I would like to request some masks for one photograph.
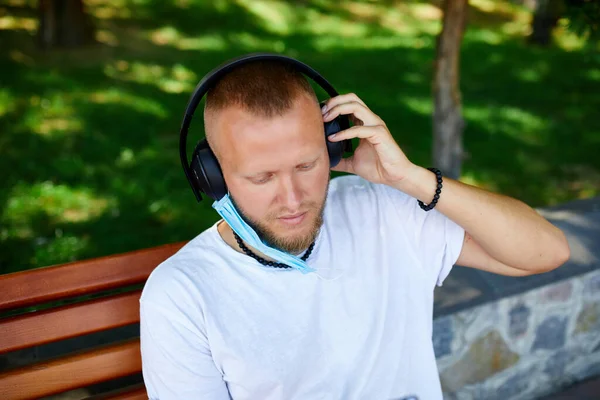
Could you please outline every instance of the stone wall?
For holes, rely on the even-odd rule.
[[[593,271],[524,292],[436,318],[434,324],[433,340],[445,399],[503,399],[532,399],[554,392],[575,382],[591,376],[600,375],[600,270]]]

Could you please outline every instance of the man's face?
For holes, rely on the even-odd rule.
[[[297,253],[307,248],[316,237],[323,222],[322,217],[330,177],[329,160],[326,148],[322,116],[318,104],[307,95],[299,95],[293,106],[284,116],[268,118],[255,116],[237,107],[230,107],[216,114],[214,118],[207,121],[207,129],[214,129],[214,140],[221,167],[233,202],[241,215],[257,234],[271,246],[290,253]]]

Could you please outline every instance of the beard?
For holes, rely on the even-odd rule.
[[[308,223],[311,223],[307,233],[299,234],[289,237],[279,235],[269,227],[268,222],[276,220],[276,216],[268,216],[265,221],[258,221],[249,217],[238,204],[230,194],[232,203],[238,212],[241,218],[255,231],[260,239],[268,246],[284,252],[296,255],[307,249],[315,240],[319,233],[324,221],[323,217],[329,186],[328,182],[324,198],[320,204],[316,203],[310,203],[307,213],[307,217],[314,219]]]

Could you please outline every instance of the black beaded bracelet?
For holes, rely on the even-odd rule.
[[[442,186],[443,188],[442,179],[442,174],[440,170],[436,168],[426,168],[429,170],[435,173],[436,174],[437,182],[437,186],[434,197],[432,201],[432,202],[427,205],[425,205],[422,201],[418,200],[418,203],[421,208],[426,211],[429,211],[435,207],[440,197]]]

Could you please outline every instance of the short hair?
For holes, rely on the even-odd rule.
[[[302,93],[308,94],[318,102],[316,94],[305,76],[292,65],[278,60],[257,60],[238,66],[224,76],[207,92],[205,104],[205,112],[219,111],[233,105],[239,106],[246,111],[260,117],[271,118],[275,116],[280,116],[292,108],[294,100]]]

